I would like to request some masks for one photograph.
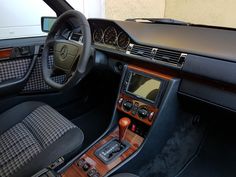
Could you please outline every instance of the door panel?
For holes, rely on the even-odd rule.
[[[0,49],[0,53],[4,53],[4,51],[8,50],[8,51],[7,55],[2,55],[2,57],[0,57],[0,95],[4,95],[14,93],[20,90],[27,81],[28,77],[29,77],[31,72],[33,69],[36,59],[37,53],[40,47],[31,45],[29,46],[12,47],[11,49],[7,48]]]
[[[42,76],[41,55],[43,49],[43,45],[45,37],[40,38],[30,38],[22,39],[6,40],[0,41],[0,95],[8,96],[12,94],[27,94],[38,93],[42,92],[42,93],[55,91],[50,87],[46,84]],[[64,75],[54,76],[53,79],[57,82],[62,83],[64,80]],[[52,67],[53,63],[53,57],[51,54],[48,60],[48,68]]]
[[[51,87],[46,84],[43,78],[42,73],[42,63],[40,53],[39,55],[36,62],[33,70],[28,81],[24,87],[21,91],[21,93],[27,93],[50,92],[54,91]],[[65,76],[63,75],[60,75],[52,77],[53,79],[54,80],[59,83],[63,83]],[[48,59],[48,67],[51,68],[53,64],[53,57],[51,54]]]

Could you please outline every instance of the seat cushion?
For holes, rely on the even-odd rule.
[[[39,170],[46,167],[59,158],[68,154],[79,148],[83,141],[84,136],[81,130],[51,107],[42,103],[36,102],[27,102],[17,106],[0,115],[0,129],[2,134],[0,136],[0,176],[30,176]],[[16,114],[17,111],[20,114]]]

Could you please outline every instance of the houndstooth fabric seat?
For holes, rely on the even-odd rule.
[[[30,176],[32,175],[41,169],[46,167],[59,158],[68,155],[81,146],[84,137],[82,131],[72,123],[52,108],[49,106],[39,102],[27,102],[14,107],[1,115],[0,116],[0,177],[21,176]]]

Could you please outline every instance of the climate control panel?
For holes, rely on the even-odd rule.
[[[119,97],[117,105],[117,109],[125,113],[146,124],[151,126],[154,119],[158,111],[158,109],[152,105],[147,104],[141,101],[135,99],[125,94],[121,93]]]

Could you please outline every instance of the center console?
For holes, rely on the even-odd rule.
[[[113,130],[104,137],[89,149],[62,174],[63,177],[71,177],[75,176],[88,177],[96,177],[105,176],[111,172],[111,171],[133,155],[142,145],[153,123],[158,116],[159,107],[165,92],[166,88],[171,77],[154,71],[141,68],[134,66],[128,66],[125,70],[120,89],[113,118],[113,123],[117,126],[113,126]]]

